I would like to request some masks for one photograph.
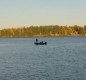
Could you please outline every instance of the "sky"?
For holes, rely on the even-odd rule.
[[[86,0],[0,0],[0,29],[4,28],[15,27],[21,27],[26,26],[26,27],[34,25],[36,26],[45,25],[77,25],[82,26],[86,25]]]

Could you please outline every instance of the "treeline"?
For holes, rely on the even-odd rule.
[[[48,26],[32,26],[28,27],[16,28],[12,28],[4,29],[0,30],[0,37],[36,37],[51,36],[85,36],[86,34],[86,24],[84,27],[76,26],[78,25],[72,26],[64,26],[54,25],[50,25]]]

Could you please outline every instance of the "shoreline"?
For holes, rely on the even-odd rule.
[[[77,35],[75,36],[38,36],[26,37],[0,37],[1,38],[52,38],[65,37],[86,37],[86,35]]]

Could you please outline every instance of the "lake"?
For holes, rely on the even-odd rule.
[[[0,38],[0,80],[86,80],[86,37],[52,37],[48,37],[50,38],[44,37],[46,38],[38,38],[40,42],[41,41],[45,41],[49,44],[45,45],[37,45],[39,46],[34,45],[35,39],[36,38]]]

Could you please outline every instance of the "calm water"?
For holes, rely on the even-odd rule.
[[[41,45],[37,46],[33,44],[35,40],[35,38],[15,38],[11,39],[7,38],[3,39],[2,37],[0,40],[0,80],[86,80],[86,37],[60,37],[56,38],[39,38],[40,41],[47,41],[48,43],[48,45]]]

